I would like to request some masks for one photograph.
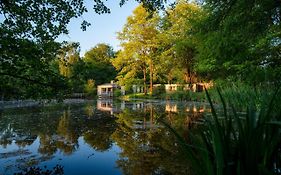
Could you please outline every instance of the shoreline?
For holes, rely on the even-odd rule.
[[[4,101],[0,101],[0,109],[21,108],[22,107],[41,107],[54,105],[59,104],[78,104],[88,102],[94,100],[82,99],[64,99],[63,101],[59,102],[56,100],[18,100]]]

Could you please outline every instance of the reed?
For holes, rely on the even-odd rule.
[[[248,103],[244,112],[238,111],[237,106],[238,101],[231,101],[231,98],[224,98],[219,88],[217,91],[220,102],[221,110],[216,109],[211,96],[207,90],[205,90],[207,98],[211,106],[212,116],[204,116],[204,123],[199,132],[191,132],[189,135],[190,138],[188,144],[173,128],[163,121],[164,125],[176,136],[179,143],[180,143],[193,170],[196,175],[206,174],[211,175],[240,175],[253,174],[257,175],[262,174],[280,174],[281,169],[280,160],[281,133],[280,131],[281,123],[280,118],[281,116],[280,107],[278,111],[280,92],[278,88],[272,96],[268,102],[267,98],[261,99],[258,109],[256,103]],[[240,96],[235,99],[242,100],[243,96]]]

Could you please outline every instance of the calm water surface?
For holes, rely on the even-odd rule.
[[[29,167],[39,167],[44,170],[51,169],[57,165],[63,166],[64,174],[88,174],[103,175],[134,174],[138,175],[155,174],[191,174],[185,158],[173,134],[159,122],[159,118],[163,119],[179,132],[184,138],[189,131],[196,128],[203,113],[210,110],[206,104],[186,102],[188,103],[164,102],[124,102],[98,101],[96,102],[86,102],[82,104],[76,104],[60,105],[44,107],[35,107],[11,109],[0,109],[0,174],[12,174],[20,172]]]

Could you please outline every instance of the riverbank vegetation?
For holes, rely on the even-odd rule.
[[[89,88],[94,82],[94,86],[108,82],[114,79],[121,85],[128,89],[133,85],[149,85],[149,89],[145,86],[144,93],[153,94],[153,84],[173,83],[186,84],[222,80],[218,84],[226,82],[240,82],[251,86],[255,89],[263,88],[264,83],[273,88],[280,85],[281,70],[280,53],[280,1],[269,1],[256,2],[232,1],[228,3],[223,1],[212,0],[188,2],[179,0],[159,11],[158,10],[165,1],[154,3],[147,1],[142,1],[143,4],[136,8],[121,31],[117,34],[121,44],[121,49],[116,52],[108,44],[99,44],[95,46],[81,57],[80,54],[79,43],[60,43],[55,40],[60,34],[68,32],[66,26],[70,19],[81,15],[87,11],[82,1],[75,4],[68,4],[63,0],[56,3],[50,2],[28,2],[35,5],[30,9],[22,3],[11,3],[1,2],[1,11],[5,18],[1,23],[1,73],[1,85],[0,91],[2,100],[17,99],[60,98],[68,97],[75,93],[94,94],[89,92]],[[111,11],[101,2],[95,2],[99,5],[95,6],[98,13],[105,13]],[[82,29],[86,29],[90,24],[85,21],[82,24]],[[57,8],[52,14],[47,11],[53,8]],[[49,5],[47,9],[43,9],[40,5]],[[22,26],[22,18],[27,24]],[[58,16],[64,16],[63,20]],[[182,96],[178,92],[176,96]],[[16,8],[22,9],[17,12]],[[40,7],[38,11],[35,6]],[[31,11],[25,14],[24,11]],[[36,17],[41,15],[40,19]]]
[[[169,125],[163,122],[177,138],[182,147],[195,174],[280,174],[280,145],[281,141],[280,136],[280,118],[281,114],[280,105],[277,98],[281,93],[278,88],[274,93],[268,94],[271,99],[262,99],[259,108],[255,108],[257,104],[252,103],[245,106],[247,108],[242,111],[236,108],[237,102],[223,97],[220,91],[218,91],[218,95],[221,101],[220,102],[222,109],[215,108],[210,95],[206,90],[206,95],[211,106],[212,113],[212,117],[208,116],[204,117],[204,123],[197,132],[190,133],[186,139],[179,135],[177,131]]]

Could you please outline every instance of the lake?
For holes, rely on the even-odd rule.
[[[168,128],[163,125],[163,121],[171,126],[182,136],[188,141],[188,133],[191,130],[196,130],[202,121],[201,117],[204,113],[208,113],[210,109],[208,105],[203,103],[187,102],[151,101],[137,101],[131,102],[125,101],[117,102],[109,100],[96,101],[88,101],[77,104],[69,104],[53,105],[42,107],[32,107],[10,108],[0,110],[0,174],[11,174],[23,172],[30,167],[39,167],[43,171],[50,170],[55,171],[54,167],[58,167],[66,174],[88,174],[103,175],[134,174],[138,175],[155,174],[190,174],[190,168],[178,142],[174,135]]]

